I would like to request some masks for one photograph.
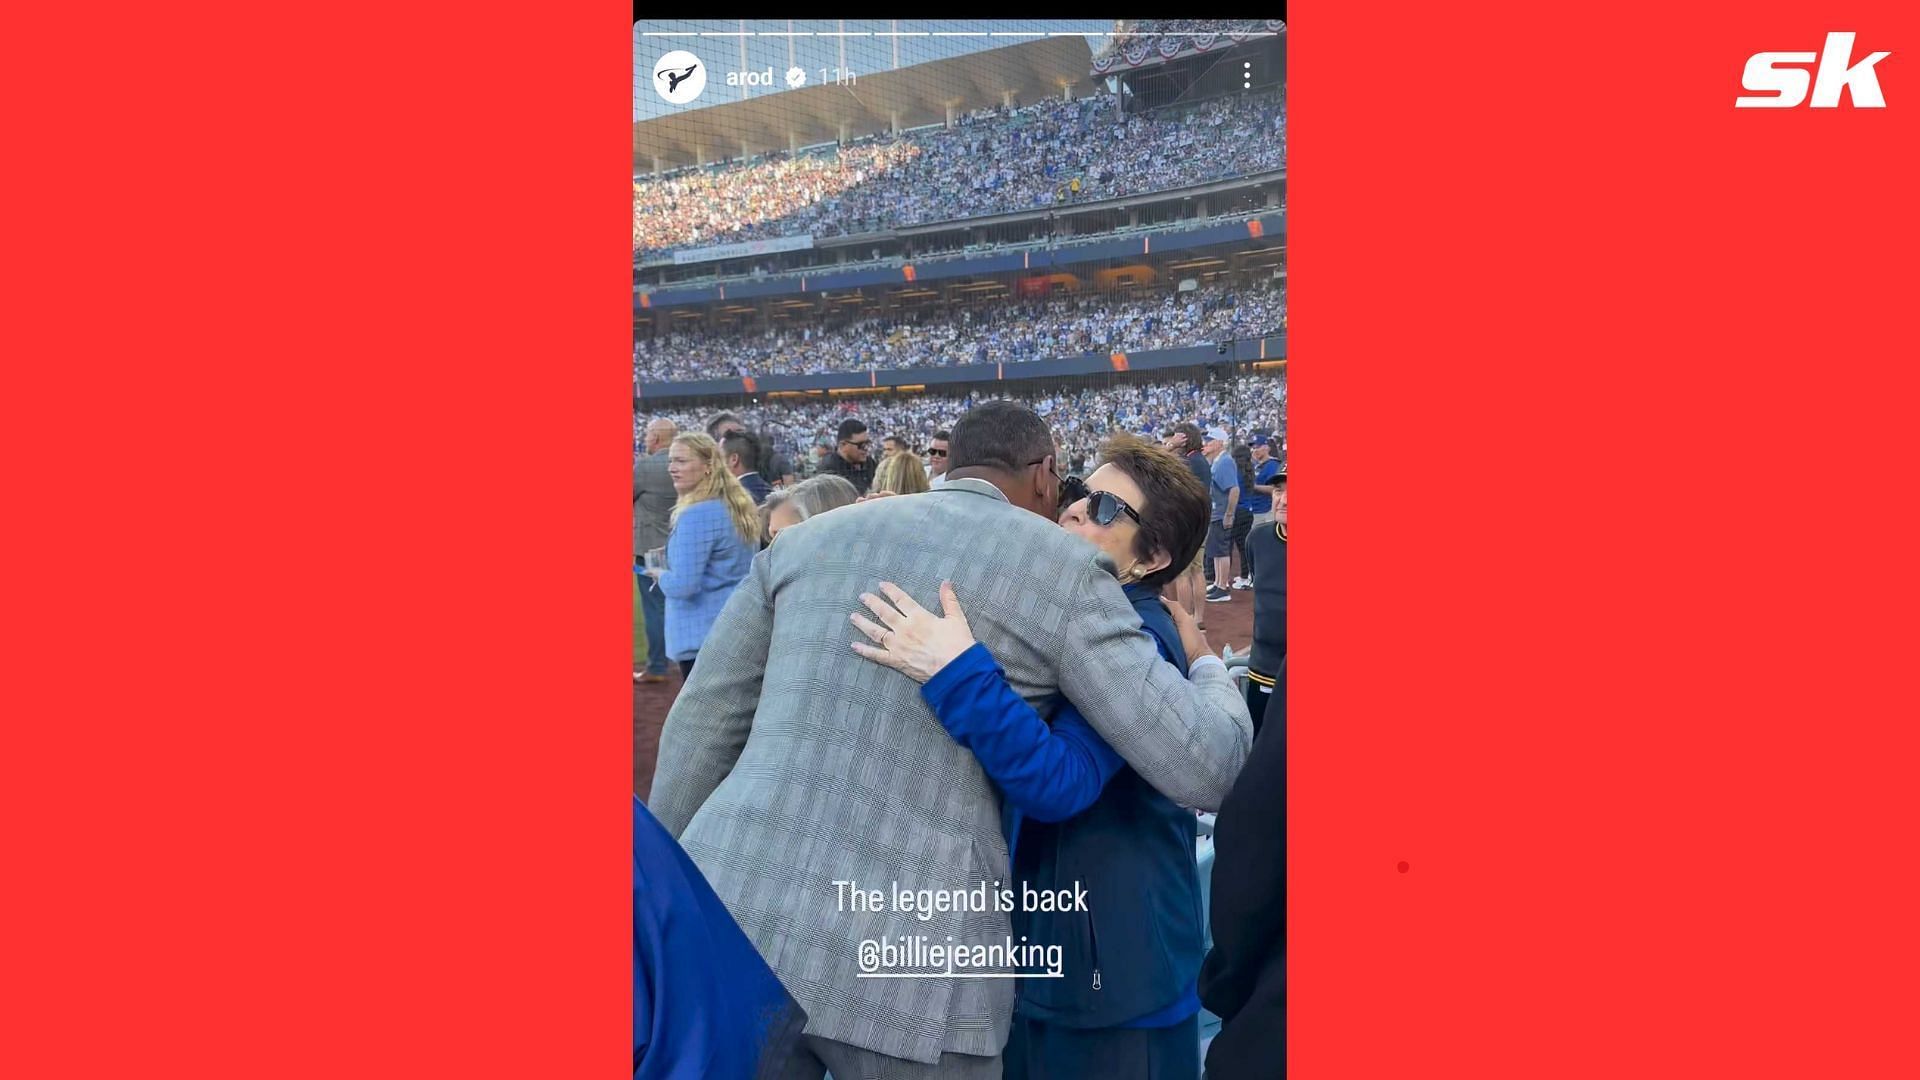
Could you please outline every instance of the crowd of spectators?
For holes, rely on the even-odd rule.
[[[1117,429],[1157,436],[1170,424],[1193,421],[1203,428],[1219,426],[1237,434],[1266,433],[1274,435],[1273,455],[1284,464],[1287,391],[1284,376],[1245,375],[1202,383],[1190,379],[1020,392],[1000,388],[960,394],[921,393],[846,401],[768,402],[732,410],[749,428],[771,439],[773,450],[790,458],[801,476],[811,475],[821,446],[831,447],[839,424],[850,417],[863,421],[877,444],[885,437],[901,435],[915,451],[925,451],[935,431],[951,427],[961,414],[986,400],[1009,399],[1025,402],[1049,422],[1071,461],[1090,461],[1101,439]],[[636,448],[646,424],[657,417],[672,420],[681,430],[701,430],[714,411],[668,409],[635,414]]]
[[[1118,54],[1140,35],[1195,34],[1262,31],[1266,20],[1248,19],[1116,19],[1114,32],[1095,55],[1098,60]]]
[[[1054,100],[1008,110],[986,110],[959,118],[952,128],[887,135],[800,156],[777,153],[750,160],[634,180],[634,250],[650,255],[670,249],[806,234],[820,238],[1139,194],[1281,168],[1286,161],[1285,98],[1274,93],[1227,96],[1193,107],[1123,117],[1107,95],[1069,102]]]
[[[742,166],[690,169],[656,180],[634,180],[634,245],[637,250],[665,249],[787,235],[790,222],[794,232],[810,231],[798,225],[842,193],[898,169],[922,151],[913,140],[886,140],[846,146],[824,153],[773,156]]]
[[[1091,293],[1047,300],[1000,302],[985,306],[899,312],[803,325],[784,325],[733,332],[681,329],[635,340],[634,373],[641,382],[680,381],[774,374],[814,374],[987,363],[1017,363],[1098,352],[1151,350],[1262,336],[1286,331],[1285,287],[1262,281],[1205,287],[1185,293],[1152,287],[1123,292]]]

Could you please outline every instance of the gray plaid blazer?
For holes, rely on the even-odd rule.
[[[947,736],[910,679],[853,653],[858,595],[890,580],[936,612],[939,582],[952,580],[976,638],[987,645],[1018,693],[1042,712],[1062,692],[1113,748],[1150,783],[1183,806],[1217,809],[1250,750],[1251,725],[1243,698],[1220,665],[1202,665],[1191,681],[1158,657],[1103,554],[1047,519],[1015,507],[983,480],[954,480],[937,491],[852,505],[792,527],[762,554],[722,611],[664,725],[649,809],[682,844],[788,990],[808,1013],[807,1034],[914,1061],[934,1063],[942,1052],[999,1055],[1008,1035],[1015,986],[1009,979],[857,978],[859,943],[922,935],[935,944],[1003,944],[1011,931],[1007,914],[838,911],[836,879],[864,888],[951,890],[1011,882],[998,796],[973,756]]]

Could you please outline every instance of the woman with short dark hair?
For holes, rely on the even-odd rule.
[[[1046,721],[1014,692],[985,646],[974,642],[950,584],[941,589],[945,619],[918,607],[903,593],[883,585],[901,607],[862,597],[885,627],[856,614],[856,625],[882,648],[855,642],[856,652],[921,681],[923,698],[955,740],[973,752],[1014,811],[1008,843],[1015,877],[1037,890],[1085,887],[1086,911],[1013,913],[1016,938],[1061,945],[1063,978],[1034,980],[1023,986],[1003,1060],[1008,1078],[1098,1074],[1105,1080],[1198,1077],[1199,1064],[1197,979],[1204,945],[1193,814],[1152,788],[1066,702]],[[1203,540],[1209,502],[1206,488],[1181,459],[1132,435],[1115,435],[1102,448],[1102,464],[1084,481],[1068,478],[1070,501],[1059,521],[1108,557],[1163,660],[1186,670],[1209,649],[1187,612],[1158,598],[1158,587],[1185,572]]]

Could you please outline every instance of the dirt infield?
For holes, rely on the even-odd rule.
[[[676,666],[663,684],[634,683],[634,791],[644,801],[648,796],[655,767],[660,729],[682,683]],[[1203,614],[1209,644],[1216,653],[1225,645],[1231,645],[1237,655],[1250,651],[1252,638],[1253,602],[1251,591],[1236,591],[1230,602],[1205,604]]]

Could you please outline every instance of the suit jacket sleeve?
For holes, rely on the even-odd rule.
[[[1228,793],[1251,748],[1252,728],[1246,704],[1223,665],[1203,664],[1188,678],[1161,658],[1150,638],[1139,632],[1139,620],[1103,560],[1090,560],[1076,581],[1060,656],[1059,687],[1099,735],[1152,786],[1180,805],[1205,810],[1215,810]]]
[[[773,625],[769,561],[771,548],[755,557],[749,575],[733,592],[702,645],[698,664],[675,700],[663,727],[648,808],[677,840],[700,807],[732,769],[746,743],[759,699]]]
[[[633,490],[634,501],[637,503],[643,495],[657,494],[670,489],[670,479],[668,489],[662,489],[658,483],[662,478],[662,471],[652,465],[653,455],[646,455],[636,460],[634,471]]]

